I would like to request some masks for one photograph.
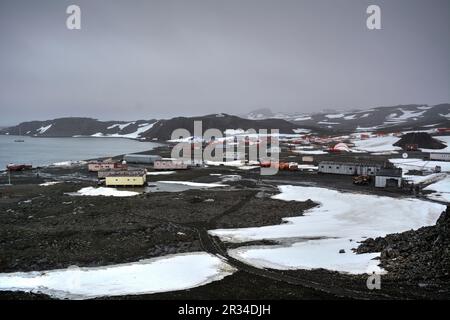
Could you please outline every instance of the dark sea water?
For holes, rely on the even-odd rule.
[[[100,157],[105,157],[128,153],[140,152],[153,149],[159,145],[151,142],[141,142],[133,140],[121,138],[96,138],[92,137],[82,138],[41,138],[0,135],[0,170],[4,170],[9,163],[26,164],[31,164],[34,166],[41,166],[48,165],[59,162],[83,160]],[[23,142],[13,142],[18,139],[26,140]]]

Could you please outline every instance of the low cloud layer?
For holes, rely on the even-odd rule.
[[[448,0],[397,0],[393,1],[327,0],[247,0],[131,1],[83,0],[75,1],[82,9],[82,30],[67,30],[65,10],[73,1],[18,1],[0,2],[0,105],[1,109],[0,126],[27,120],[54,118],[64,116],[88,116],[104,119],[144,119],[223,112],[239,114],[259,108],[270,108],[275,111],[292,112],[308,112],[332,108],[360,108],[408,103],[424,103],[435,104],[449,101],[450,7]],[[369,31],[366,26],[366,7],[376,2],[382,9],[382,30]]]

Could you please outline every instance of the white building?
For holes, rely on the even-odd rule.
[[[379,170],[383,167],[381,164],[371,163],[366,163],[360,162],[362,163],[350,162],[341,162],[323,161],[319,163],[318,170],[319,174],[320,173],[340,174],[345,175],[363,175],[372,176],[376,175]]]
[[[402,169],[400,168],[382,168],[377,174],[375,178],[375,187],[382,188],[391,187],[395,187],[400,188],[402,184]]]
[[[433,152],[431,153],[430,154],[430,160],[446,161],[450,161],[450,153],[448,152]]]

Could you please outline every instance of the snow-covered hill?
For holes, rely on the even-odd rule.
[[[404,105],[388,107],[378,107],[364,110],[354,111],[330,112],[324,112],[312,114],[276,114],[266,109],[254,111],[245,116],[250,119],[257,117],[261,119],[275,118],[287,120],[301,126],[312,126],[324,129],[344,131],[397,131],[408,129],[427,129],[441,127],[450,127],[450,104],[441,104],[436,106],[422,105]]]
[[[443,104],[435,106],[417,105],[406,105],[390,107],[380,107],[358,111],[335,112],[331,111],[313,114],[288,114],[274,113],[266,109],[261,109],[242,117],[222,113],[193,117],[178,117],[164,120],[104,121],[88,118],[62,118],[51,120],[25,122],[13,127],[0,129],[0,134],[21,135],[44,137],[64,137],[83,136],[106,137],[118,137],[147,140],[169,140],[173,131],[180,128],[186,129],[193,134],[194,121],[202,121],[204,131],[210,128],[216,128],[223,132],[237,130],[244,131],[250,129],[277,129],[282,133],[312,133],[330,135],[343,132],[347,133],[371,131],[400,132],[419,130],[430,130],[434,128],[450,128],[450,104]]]
[[[121,121],[100,121],[95,119],[70,117],[43,121],[37,121],[25,122],[13,127],[5,128],[0,130],[0,134],[21,135],[43,137],[70,137],[83,136],[106,137],[119,137],[139,139],[157,123],[157,120],[141,120],[129,122]]]
[[[286,133],[290,134],[304,130],[306,127],[299,127],[295,124],[281,119],[270,119],[254,120],[244,119],[236,116],[225,114],[212,114],[198,117],[178,117],[166,120],[139,120],[130,122],[120,121],[100,121],[95,119],[85,118],[62,118],[53,120],[25,122],[13,127],[7,128],[0,130],[0,134],[19,135],[42,137],[77,137],[81,136],[104,137],[119,137],[146,140],[154,140],[163,141],[171,139],[172,132],[177,129],[186,129],[194,135],[194,121],[202,121],[203,131],[212,128],[218,129],[223,132],[230,131],[244,131],[250,129],[258,130],[263,129],[277,129],[282,133]]]

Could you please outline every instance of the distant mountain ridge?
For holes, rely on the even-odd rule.
[[[202,121],[202,127],[204,131],[210,128],[214,128],[224,132],[229,129],[236,129],[247,130],[252,129],[256,130],[267,129],[278,129],[280,133],[293,134],[299,127],[295,124],[282,119],[272,119],[254,120],[241,118],[237,116],[225,114],[214,114],[198,117],[178,117],[167,120],[161,120],[145,134],[149,137],[157,137],[162,140],[169,140],[173,131],[179,128],[187,129],[194,136],[194,121]]]
[[[15,135],[21,135],[41,137],[73,137],[82,136],[105,137],[117,137],[130,138],[144,140],[159,140],[163,141],[171,139],[172,132],[177,129],[181,128],[186,129],[194,136],[194,121],[202,121],[203,131],[210,128],[216,128],[223,132],[228,129],[240,129],[244,130],[253,129],[257,130],[264,129],[278,129],[282,133],[294,133],[298,126],[295,124],[284,120],[278,119],[250,120],[227,114],[213,114],[209,115],[196,117],[178,117],[167,120],[139,120],[131,122],[119,121],[101,121],[89,118],[61,118],[52,120],[24,122],[16,126],[3,129],[0,130],[0,134]]]
[[[0,134],[21,135],[41,137],[67,137],[82,136],[105,137],[119,137],[146,140],[155,140],[162,141],[169,140],[173,131],[180,128],[186,129],[194,136],[194,121],[202,121],[203,131],[213,127],[223,132],[228,129],[243,130],[277,129],[282,133],[289,134],[301,132],[309,132],[323,134],[348,133],[358,131],[380,131],[391,132],[411,130],[425,130],[442,127],[450,128],[450,104],[441,104],[436,106],[420,105],[405,105],[389,107],[379,107],[361,111],[325,112],[310,114],[276,114],[268,109],[260,109],[241,117],[222,113],[195,117],[177,117],[165,120],[152,119],[148,120],[124,121],[101,121],[96,119],[77,117],[61,118],[52,120],[23,122],[16,126],[0,129]]]
[[[92,118],[72,117],[62,118],[52,120],[23,122],[16,126],[2,129],[0,130],[0,134],[20,135],[46,137],[62,137],[85,136],[122,136],[132,138],[140,138],[134,133],[141,131],[146,131],[145,128],[149,129],[151,125],[157,122],[157,120],[140,120],[131,122],[121,121],[100,121]]]
[[[244,116],[249,119],[254,119],[256,116],[259,119],[267,119],[273,117],[286,120],[301,126],[312,126],[318,129],[327,129],[335,131],[379,131],[384,130],[391,131],[402,130],[407,128],[416,129],[420,129],[450,126],[450,104],[441,104],[433,106],[415,104],[417,105],[402,105],[386,107],[377,107],[365,110],[347,111],[327,111],[311,114],[274,114],[268,109],[262,109],[251,112]]]

